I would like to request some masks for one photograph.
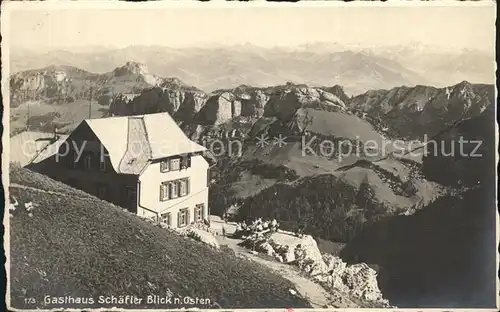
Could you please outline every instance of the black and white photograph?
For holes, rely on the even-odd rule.
[[[459,2],[443,1],[367,2],[307,1],[295,3],[164,1],[129,3],[118,1],[5,2],[1,7],[3,124],[2,179],[5,202],[4,225],[5,268],[7,279],[6,301],[8,310],[164,310],[331,311],[341,309],[484,309],[496,312],[500,296],[498,278],[497,148],[495,35],[496,1]]]

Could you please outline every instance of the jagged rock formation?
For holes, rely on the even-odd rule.
[[[109,105],[113,97],[120,94],[133,93],[140,93],[142,90],[156,86],[166,85],[170,87],[176,80],[158,77],[149,73],[145,65],[137,62],[128,62],[124,65],[119,67],[108,73],[98,74],[88,72],[72,66],[51,66],[36,70],[31,70],[17,73],[11,76],[10,80],[11,94],[11,107],[16,107],[29,100],[39,100],[50,104],[54,103],[61,104],[71,103],[79,99],[89,100],[90,99],[96,100],[102,105]]]
[[[144,64],[133,62],[127,62],[124,66],[114,69],[112,73],[113,77],[134,76],[138,76],[139,80],[154,86],[160,84],[160,79],[154,75],[150,74],[147,68]]]
[[[208,95],[194,88],[187,88],[183,86],[169,84],[160,90],[155,88],[144,91],[130,100],[130,96],[117,98],[112,107],[112,113],[118,115],[147,113],[152,111],[167,111],[173,114],[180,110],[194,111],[198,113],[194,121],[199,124],[210,125],[219,125],[238,117],[250,118],[255,120],[263,116],[287,117],[298,109],[304,107],[316,108],[331,111],[346,111],[346,104],[341,98],[347,98],[342,89],[338,86],[331,88],[331,93],[321,88],[315,88],[302,85],[289,84],[282,86],[263,88],[256,88],[245,86],[240,86],[234,89],[218,90]],[[185,97],[192,96],[196,98],[194,105],[192,101],[183,102]],[[169,98],[167,104],[163,103],[165,98]],[[133,105],[131,109],[124,108]],[[183,121],[180,115],[178,119]],[[190,109],[184,108],[189,105]]]
[[[281,86],[258,88],[243,85],[233,89],[217,90],[210,94],[174,81],[168,84],[164,82],[162,86],[145,90],[139,94],[124,94],[116,97],[110,107],[111,114],[118,115],[129,115],[165,111],[169,112],[182,125],[184,130],[194,139],[211,136],[214,131],[226,136],[238,133],[242,134],[255,133],[254,126],[262,118],[277,118],[282,122],[289,124],[288,128],[294,133],[303,126],[302,119],[298,122],[296,117],[302,115],[301,110],[306,109],[320,110],[331,112],[347,112],[347,106],[344,100],[348,99],[340,86],[336,86],[329,88],[316,88],[289,83]]]
[[[161,112],[167,112],[172,115],[175,119],[179,119],[185,121],[190,120],[201,108],[207,96],[203,92],[186,88],[179,84],[168,82],[158,86],[145,90],[139,94],[124,94],[116,97],[110,106],[110,112],[114,115],[134,115]]]
[[[353,98],[350,104],[351,108],[365,113],[372,118],[379,119],[397,132],[395,136],[412,137],[421,137],[426,134],[430,136],[459,120],[476,116],[494,103],[494,87],[490,85],[474,85],[465,81],[456,85],[445,88],[437,88],[424,86],[408,87],[399,87],[388,90],[369,91]]]
[[[19,132],[29,124],[32,130],[52,131],[55,126],[64,131],[71,131],[76,124],[85,118],[89,118],[89,108],[91,108],[90,116],[94,118],[117,114],[129,115],[131,114],[163,111],[174,112],[182,106],[177,118],[188,121],[198,112],[205,100],[206,95],[198,89],[187,85],[175,78],[163,78],[151,74],[143,64],[135,62],[128,62],[108,73],[98,74],[92,73],[70,66],[50,66],[46,68],[17,73],[11,76],[10,81],[11,91],[10,95],[11,113],[11,135]],[[37,109],[29,111],[32,104],[36,104]],[[38,120],[43,116],[43,126]]]
[[[279,88],[273,92],[265,109],[264,115],[269,117],[273,116],[279,119],[289,119],[300,108],[315,108],[328,111],[346,111],[346,104],[336,95],[319,88],[314,88],[303,85],[288,85],[283,88]]]
[[[280,244],[279,236],[288,235],[283,233],[279,233],[268,236],[253,235],[243,240],[242,245],[275,257],[277,261],[293,264],[297,266],[314,280],[329,287],[334,292],[341,292],[370,303],[380,307],[389,307],[389,303],[383,296],[377,284],[377,273],[371,268],[364,263],[352,265],[348,265],[338,257],[328,254],[322,254],[318,248],[317,243],[311,236],[307,235],[302,238],[295,238],[293,243],[285,244]]]
[[[18,106],[22,103],[31,100],[44,100],[51,103],[61,101],[72,102],[79,98],[90,96],[88,92],[90,87],[89,82],[98,80],[100,76],[71,66],[50,66],[42,69],[20,72],[15,74],[10,77],[10,105],[14,108]]]

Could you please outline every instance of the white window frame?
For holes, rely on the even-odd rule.
[[[184,178],[179,180],[179,197],[183,197],[188,195],[189,193],[189,188],[188,183],[189,185],[189,180],[188,178]]]
[[[177,181],[173,181],[169,183],[169,189],[170,187],[169,193],[169,197],[170,199],[174,199],[179,197],[178,195],[179,190]]]
[[[186,178],[178,179],[170,181],[165,181],[160,184],[159,197],[161,201],[167,201],[167,200],[179,198],[187,196],[190,194],[190,180],[187,176]]]
[[[170,199],[170,186],[168,182],[164,182],[160,184],[160,201],[165,201]]]
[[[205,205],[206,204],[199,204],[195,206],[194,211],[194,221],[197,222],[203,221],[203,216]]]
[[[170,159],[169,167],[169,171],[180,171],[181,169],[181,158],[172,158],[174,159]],[[176,166],[173,165],[175,164]]]
[[[178,213],[179,213],[178,218],[178,227],[183,227],[188,225],[189,223],[189,209],[187,208],[183,208],[181,209],[180,209]],[[184,222],[181,222],[182,218],[183,216],[184,218]]]
[[[191,155],[187,155],[181,158],[181,166],[180,164],[181,169],[187,169],[191,167]]]
[[[162,172],[166,172],[170,171],[170,167],[169,160],[163,160],[165,161],[161,161],[160,166],[160,171]]]
[[[161,214],[161,223],[168,225],[166,226],[170,226],[172,225],[172,221],[171,214],[172,213],[169,212]]]

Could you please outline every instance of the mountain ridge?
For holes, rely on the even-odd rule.
[[[262,87],[245,84],[232,88],[219,89],[208,93],[175,77],[166,78],[151,74],[143,63],[128,61],[124,65],[104,74],[91,73],[73,66],[54,65],[39,69],[17,73],[10,78],[11,90],[11,107],[14,109],[25,101],[38,101],[48,105],[64,102],[87,101],[91,99],[97,102],[100,116],[113,115],[126,115],[165,111],[169,112],[180,122],[190,122],[220,124],[240,116],[244,118],[257,118],[291,114],[298,108],[313,108],[323,110],[337,110],[352,113],[370,122],[380,131],[388,127],[399,136],[409,137],[422,135],[423,129],[440,128],[444,122],[455,119],[460,116],[463,110],[470,111],[471,116],[481,112],[484,108],[493,102],[491,86],[484,84],[479,85],[462,82],[454,86],[443,88],[421,85],[410,87],[404,86],[378,90],[370,90],[355,97],[349,97],[340,85],[314,87],[304,83],[298,84],[289,81],[285,84]],[[18,114],[17,120],[22,119],[22,113]],[[446,103],[453,102],[453,108]]]
[[[460,78],[448,79],[442,74],[443,68],[432,62],[432,57],[427,57],[424,50],[418,52],[419,59],[423,59],[415,69],[409,61],[414,55],[396,48],[343,46],[338,44],[334,49],[323,43],[299,47],[281,47],[265,48],[248,44],[244,45],[204,47],[175,48],[156,46],[131,46],[110,51],[64,52],[56,51],[39,54],[21,53],[12,55],[11,67],[14,72],[25,69],[42,67],[54,63],[69,63],[92,72],[107,72],[129,60],[137,60],[155,69],[153,74],[161,76],[175,76],[191,85],[195,85],[209,92],[223,88],[233,88],[244,83],[260,86],[281,84],[287,81],[302,81],[316,86],[325,85],[343,84],[349,94],[356,94],[371,89],[389,88],[396,85],[437,84],[451,85],[463,79],[470,72],[469,77],[481,77],[478,73],[484,72],[490,61],[489,56],[482,52],[463,52],[445,51],[437,55],[447,62],[445,68],[448,72],[454,68],[450,59],[454,60],[455,64],[461,63]],[[492,82],[491,77],[483,75],[480,79],[472,79],[478,82]],[[432,79],[434,69],[440,72],[441,79]]]

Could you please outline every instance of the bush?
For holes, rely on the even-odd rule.
[[[197,233],[190,229],[187,233],[186,236],[194,240],[199,242],[203,242],[202,237]]]

